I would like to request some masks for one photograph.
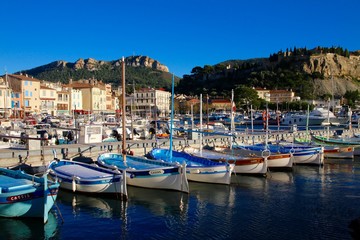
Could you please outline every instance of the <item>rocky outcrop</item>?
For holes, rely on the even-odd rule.
[[[169,72],[168,67],[164,65],[163,65],[159,62],[158,61],[146,56],[133,56],[125,58],[125,62],[127,66],[138,67],[146,67],[165,72]],[[94,71],[99,69],[101,67],[100,66],[108,64],[114,67],[122,65],[121,64],[121,60],[113,61],[109,62],[100,60],[101,61],[98,61],[92,58],[88,58],[90,59],[80,59],[75,62],[73,67],[75,70],[82,69],[86,69],[90,71]]]
[[[303,65],[303,70],[310,74],[317,72],[321,73],[325,78],[338,77],[346,79],[353,79],[360,80],[360,56],[349,55],[351,57],[344,57],[336,54],[330,53],[325,54],[315,55],[311,55],[309,61]]]
[[[350,55],[350,57],[345,57],[332,53],[325,54],[315,55],[310,56],[309,60],[303,64],[303,70],[310,74],[317,72],[323,75],[325,79],[314,79],[314,89],[316,89],[316,95],[330,94],[334,94],[336,96],[342,96],[348,91],[360,90],[360,57],[358,56]]]
[[[146,56],[130,56],[132,57],[127,57],[125,60],[127,66],[137,67],[142,66],[165,72],[169,72],[168,67],[153,59]]]

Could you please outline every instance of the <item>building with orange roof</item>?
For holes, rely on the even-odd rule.
[[[81,91],[82,101],[82,109],[75,109],[78,111],[84,111],[94,113],[99,113],[103,112],[107,110],[106,103],[107,105],[106,96],[106,88],[104,83],[95,79],[81,79],[83,80],[74,81],[70,80],[67,86],[69,88]],[[73,107],[71,105],[70,109]]]
[[[18,75],[12,74],[8,74],[8,80],[9,86],[13,92],[12,102],[15,106],[17,102],[21,105],[17,107],[22,118],[25,112],[25,115],[34,114],[39,114],[41,105],[40,94],[40,80],[27,75],[20,74]]]

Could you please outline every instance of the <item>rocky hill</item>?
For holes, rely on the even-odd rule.
[[[232,89],[239,85],[245,85],[249,87],[258,87],[270,89],[290,89],[303,99],[314,99],[334,94],[338,99],[348,91],[360,90],[360,51],[349,52],[348,50],[337,47],[325,48],[321,46],[310,50],[303,48],[280,51],[271,55],[267,58],[260,58],[244,60],[229,60],[215,65],[195,66],[190,75],[184,75],[182,79],[175,77],[176,86],[175,92],[190,95],[197,95],[202,94],[230,96]],[[121,72],[121,60],[105,61],[90,58],[86,59],[80,59],[73,63],[64,61],[56,61],[33,69],[22,71],[39,79],[51,81],[59,81],[67,83],[70,78],[75,80],[93,78],[109,83],[115,87],[120,84]],[[137,87],[155,87],[170,90],[172,76],[169,72],[168,67],[147,56],[131,56],[125,58],[126,67],[126,79],[128,83],[132,83]]]
[[[213,66],[195,67],[190,75],[185,75],[178,85],[179,92],[190,92],[195,95],[206,92],[212,95],[218,94],[223,95],[229,95],[230,91],[238,85],[245,85],[249,87],[260,87],[270,89],[286,89],[295,91],[296,95],[302,97],[302,99],[312,99],[321,97],[325,95],[333,94],[337,97],[341,97],[348,91],[360,90],[360,51],[349,52],[340,48],[324,48],[318,47],[312,50],[300,49],[292,50],[284,52],[280,51],[276,54],[272,54],[269,58],[261,58],[245,60],[231,60],[220,63]]]
[[[57,61],[31,69],[22,71],[21,72],[35,77],[39,79],[50,81],[59,81],[65,83],[71,78],[75,80],[91,78],[93,77],[108,83],[112,83],[116,86],[120,84],[121,59],[110,61],[97,60],[92,58],[86,59],[79,59],[75,62]],[[139,87],[163,87],[171,90],[171,82],[172,76],[169,72],[169,68],[158,61],[146,56],[131,56],[125,58],[126,68],[126,78],[127,82],[136,84]]]
[[[310,74],[319,73],[324,76],[324,79],[314,79],[314,87],[319,94],[321,95],[334,92],[334,95],[340,96],[344,95],[346,91],[360,90],[360,56],[351,55],[348,57],[339,56],[339,55],[331,53],[317,55],[311,56],[307,62],[304,62],[303,69],[306,72]]]

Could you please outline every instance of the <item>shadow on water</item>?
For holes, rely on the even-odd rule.
[[[0,239],[20,239],[24,240],[31,239],[49,239],[55,236],[57,229],[58,223],[58,219],[54,214],[50,212],[47,224],[44,225],[42,219],[32,218],[0,218],[0,224],[1,228],[0,233]]]
[[[349,225],[350,233],[352,237],[355,240],[356,238],[356,240],[360,239],[360,216],[359,218],[352,220]]]

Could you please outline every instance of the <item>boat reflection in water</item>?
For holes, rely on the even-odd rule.
[[[79,194],[68,191],[60,191],[58,197],[59,195],[59,202],[66,207],[71,207],[72,209],[71,213],[75,217],[86,214],[90,214],[91,217],[100,218],[116,218],[121,217],[121,212],[124,206],[123,201],[119,199],[102,197],[96,197],[87,195]]]
[[[129,206],[134,205],[138,206],[139,205],[147,208],[150,212],[156,216],[163,216],[172,212],[177,212],[181,214],[185,214],[187,210],[188,206],[188,195],[181,192],[165,190],[151,189],[143,188],[128,186],[128,196],[129,196],[128,200]]]
[[[0,224],[1,228],[0,235],[0,239],[49,239],[55,236],[57,230],[58,220],[56,216],[51,212],[49,212],[47,224],[44,225],[42,219],[28,218],[0,218]]]
[[[197,201],[201,204],[210,204],[218,206],[227,207],[233,207],[235,202],[235,193],[233,187],[229,186],[204,184],[204,183],[191,182],[190,185],[190,189],[191,195],[192,197],[196,197]]]
[[[0,219],[1,228],[0,239],[18,239],[20,234],[26,236],[20,239],[44,239],[54,231],[52,239],[192,239],[196,240],[211,239],[255,239],[259,240],[276,239],[351,239],[351,236],[358,236],[356,231],[359,227],[360,207],[359,195],[360,177],[360,162],[358,158],[353,161],[334,161],[330,163],[325,162],[324,167],[314,166],[295,165],[292,171],[286,172],[269,172],[266,178],[260,176],[232,175],[232,181],[230,185],[209,184],[190,182],[190,190],[189,194],[174,191],[148,189],[129,186],[128,191],[129,200],[125,202],[117,199],[80,195],[71,192],[59,191],[57,202],[65,223],[60,224],[59,216],[57,227],[52,231],[44,231],[43,223],[31,228],[33,220]],[[52,226],[48,224],[44,227]]]

